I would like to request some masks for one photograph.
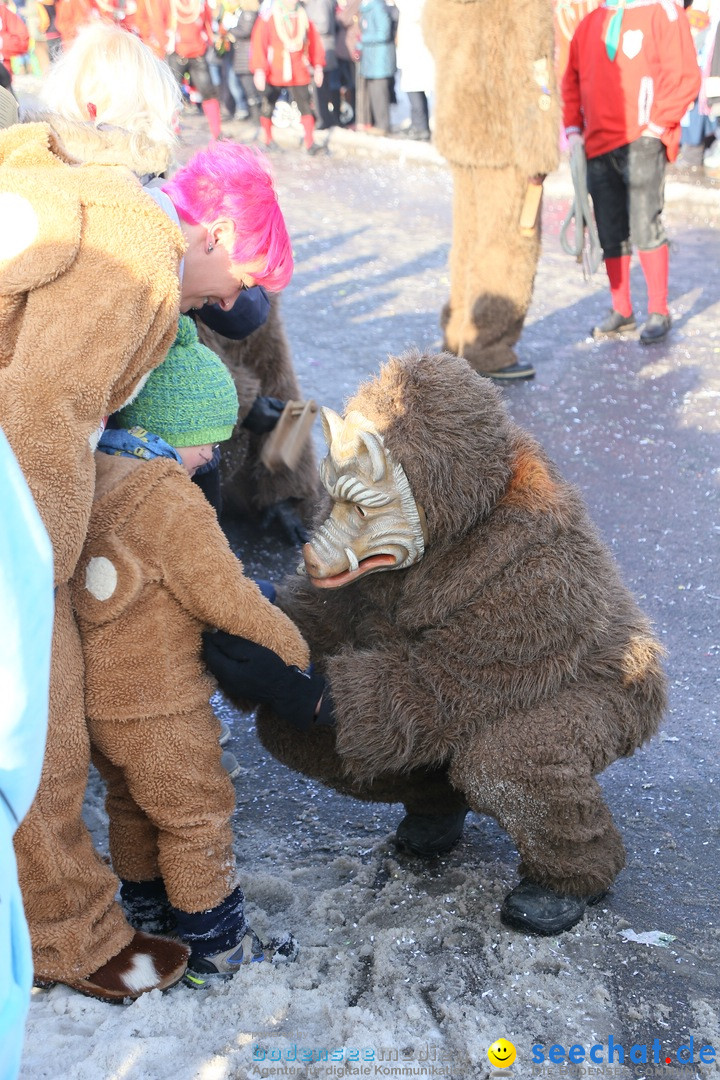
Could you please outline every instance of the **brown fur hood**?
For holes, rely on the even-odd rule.
[[[40,122],[49,124],[69,157],[88,164],[126,166],[139,176],[165,173],[173,162],[173,155],[168,147],[150,143],[144,136],[131,133],[121,128],[104,126],[100,127],[66,119],[54,113],[23,113],[23,120],[30,123]]]
[[[49,124],[26,123],[0,131],[0,424],[18,458],[54,547],[56,581],[67,581],[72,572],[83,541],[91,506],[94,472],[90,441],[103,416],[118,409],[136,390],[141,379],[163,360],[176,334],[179,297],[178,266],[185,246],[182,233],[143,190],[128,169],[82,164],[72,159]]]

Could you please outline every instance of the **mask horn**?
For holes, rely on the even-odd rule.
[[[320,410],[324,436],[329,449],[331,447],[333,440],[338,439],[344,425],[344,422],[341,416],[331,409],[323,406]]]

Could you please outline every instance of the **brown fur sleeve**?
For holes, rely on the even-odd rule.
[[[177,477],[173,477],[166,491],[158,491],[155,496],[158,506],[158,528],[163,530],[162,550],[166,552],[163,569],[165,584],[184,608],[207,625],[248,638],[274,651],[287,663],[305,669],[309,662],[309,651],[299,631],[287,616],[264,597],[255,583],[245,576],[241,562],[232,551],[217,521],[215,513],[202,494],[189,481],[180,498]]]

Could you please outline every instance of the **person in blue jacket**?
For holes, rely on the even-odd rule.
[[[51,638],[53,622],[53,570],[51,546],[27,485],[4,434],[0,431],[0,694],[2,705],[0,712],[0,1080],[14,1080],[18,1075],[33,973],[30,941],[18,880],[12,837],[32,802],[40,780],[47,728]]]
[[[396,71],[395,32],[395,23],[385,0],[363,0],[360,9],[361,50],[360,73],[366,82],[374,133],[385,135],[390,133],[390,87]]]

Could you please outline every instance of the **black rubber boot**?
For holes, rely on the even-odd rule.
[[[397,827],[395,841],[400,850],[407,851],[424,858],[430,858],[447,852],[457,843],[462,834],[465,819],[469,808],[446,815],[424,815],[408,813]]]
[[[522,932],[545,936],[555,935],[571,928],[579,922],[588,907],[598,903],[606,894],[603,892],[584,898],[572,896],[563,896],[551,889],[537,884],[524,878],[505,898],[501,910],[501,919],[504,924]]]

